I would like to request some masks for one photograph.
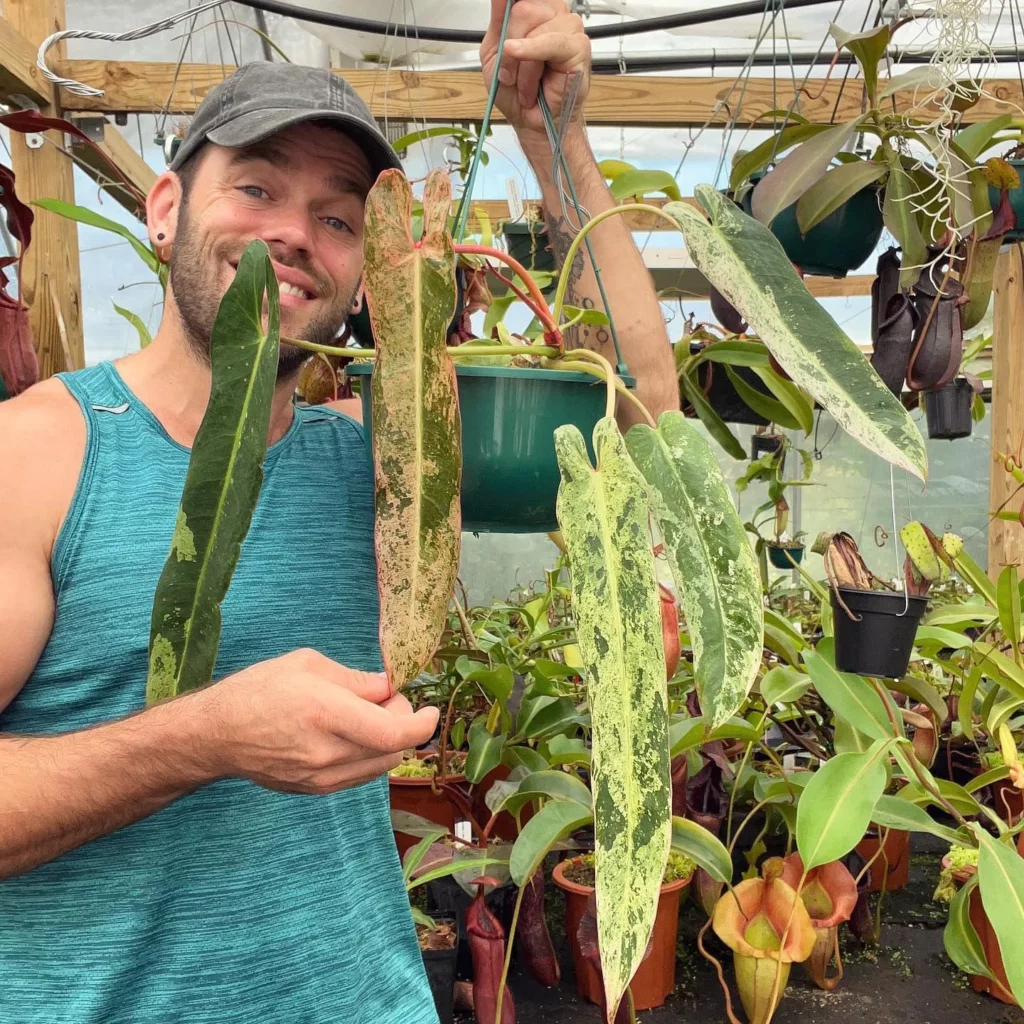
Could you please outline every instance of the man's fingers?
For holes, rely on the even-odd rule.
[[[338,691],[338,699],[324,717],[324,727],[332,733],[368,750],[384,753],[392,753],[423,745],[434,733],[439,717],[438,708],[423,708],[413,714],[401,709],[399,702],[394,709],[386,706],[397,699],[393,696],[382,705],[358,699],[354,695]]]
[[[555,70],[569,70],[586,65],[587,48],[585,35],[582,40],[576,35],[569,35],[559,32],[547,32],[525,39],[511,39],[506,41],[505,48],[506,59],[511,58],[520,63],[530,61],[551,64]]]
[[[411,715],[413,712],[412,706],[408,700],[401,693],[397,693],[380,705],[395,714],[406,715]]]
[[[329,793],[370,781],[387,772],[399,762],[401,756],[389,754],[352,762],[336,769],[328,769],[318,774],[314,781],[316,792]]]

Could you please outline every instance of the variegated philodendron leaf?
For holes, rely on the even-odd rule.
[[[556,511],[570,562],[574,609],[592,719],[592,783],[595,825],[595,864],[599,943],[610,1020],[641,960],[652,931],[671,834],[667,691],[657,581],[649,531],[646,489],[613,418],[603,418],[592,434],[598,468],[591,465],[582,434],[573,426],[562,426],[555,431],[555,446],[561,477]]]
[[[627,450],[646,480],[651,509],[659,525],[673,578],[682,596],[694,654],[696,687],[708,730],[714,729],[735,714],[752,687],[762,658],[764,617],[761,582],[757,564],[715,455],[704,436],[678,411],[662,413],[656,431],[645,424],[636,424],[626,435]]]
[[[423,240],[415,242],[412,235],[412,190],[401,171],[387,170],[379,178],[367,200],[364,242],[366,294],[377,350],[372,382],[373,413],[372,442],[376,481],[375,540],[380,601],[380,640],[385,668],[394,691],[413,679],[433,655],[442,633],[458,567],[461,532],[461,430],[454,365],[446,349],[447,331],[456,304],[455,257],[447,225],[451,188],[446,174],[432,172],[423,193]]]
[[[152,614],[147,697],[148,704],[194,689],[210,681],[215,665],[221,630],[220,606],[228,589],[262,484],[272,398],[277,377],[279,341],[278,285],[266,244],[258,239],[250,243],[240,259],[234,279],[221,300],[210,342],[212,385],[207,409],[194,441],[169,555],[157,587]],[[267,310],[267,328],[263,326],[264,306]]]
[[[883,383],[858,348],[804,286],[775,236],[763,225],[743,213],[735,204],[709,185],[697,185],[694,194],[712,222],[687,204],[668,203],[663,210],[678,222],[695,263],[713,285],[735,307],[799,387],[820,403],[853,438],[886,460],[924,479],[928,470],[924,441],[904,408]]]

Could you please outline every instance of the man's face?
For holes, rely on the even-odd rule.
[[[280,285],[281,335],[329,345],[341,329],[357,294],[363,263],[364,202],[372,182],[370,164],[354,142],[335,128],[308,122],[286,130],[249,147],[233,149],[207,144],[196,157],[200,162],[179,214],[170,264],[171,287],[189,342],[208,360],[210,337],[220,300],[233,278],[240,255],[255,237],[267,242]],[[278,379],[292,375],[309,354],[293,346],[281,345]]]

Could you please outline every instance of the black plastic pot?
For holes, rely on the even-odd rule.
[[[756,413],[742,400],[731,381],[723,365],[706,362],[697,367],[696,373],[697,383],[704,392],[708,402],[719,417],[727,423],[738,423],[756,426],[768,426],[768,420]],[[768,397],[773,395],[762,380],[748,367],[733,367],[734,372],[750,386]],[[700,343],[691,343],[690,349],[691,355],[699,353],[702,347]],[[688,403],[685,394],[680,393],[684,406]],[[708,379],[710,373],[710,385]]]
[[[452,1024],[454,1017],[454,989],[456,978],[456,966],[459,942],[451,948],[438,950],[420,950],[440,1024]],[[458,934],[461,940],[462,927],[453,916],[435,918],[438,923],[447,922],[455,923]]]
[[[459,937],[456,964],[456,977],[470,980],[473,974],[472,959],[465,927],[465,917],[472,899],[452,877],[444,877],[427,883],[426,887],[427,905],[427,914],[432,917],[453,916],[458,925]],[[509,883],[494,889],[486,895],[485,902],[501,923],[507,938],[510,931],[517,891],[513,883]]]
[[[922,597],[908,597],[903,593],[857,590],[840,586],[839,594],[853,618],[840,606],[835,590],[830,592],[835,638],[835,662],[838,670],[868,676],[898,679],[906,673],[918,624],[927,607],[927,599]]]
[[[529,222],[507,222],[502,229],[510,255],[528,270],[540,272],[554,272],[556,268],[554,254],[550,248],[547,228],[543,222]]]
[[[773,454],[779,452],[782,448],[784,444],[784,438],[779,435],[773,434],[753,434],[751,441],[751,461],[755,461],[766,454]]]
[[[940,389],[924,392],[924,403],[929,436],[930,439],[954,440],[970,436],[973,430],[972,408],[974,397],[974,392],[969,382],[963,378],[957,378]]]

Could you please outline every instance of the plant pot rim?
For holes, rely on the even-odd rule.
[[[502,223],[501,228],[502,233],[525,234],[544,234],[548,232],[547,225],[545,221],[539,219],[531,221],[524,220],[506,221]]]
[[[844,595],[866,595],[871,597],[889,600],[909,601],[909,606],[912,607],[918,604],[927,605],[929,599],[925,596],[911,595],[906,595],[902,592],[881,590],[861,590],[856,588],[841,586],[834,588],[830,586],[829,588],[832,593],[838,593]]]
[[[977,874],[977,866],[969,864],[962,867],[953,869],[952,878],[961,885],[965,884],[972,877]],[[941,862],[942,867],[946,869],[950,868],[950,856],[947,854],[942,857]]]
[[[456,377],[478,377],[528,379],[571,382],[586,386],[603,386],[604,382],[586,372],[567,370],[557,370],[541,368],[481,365],[455,363]],[[345,367],[346,376],[357,376],[370,375],[373,370],[374,362],[351,363]],[[636,381],[634,377],[627,375],[618,377],[630,390],[636,387]]]
[[[389,772],[388,777],[389,785],[408,786],[432,786],[438,779],[437,775],[426,777],[412,777],[392,776]],[[446,783],[461,783],[466,781],[466,777],[464,773],[455,773],[444,776],[442,780]]]
[[[579,895],[587,896],[594,891],[594,887],[579,884],[567,879],[564,874],[565,865],[569,860],[563,860],[556,865],[552,873],[553,880],[557,886],[567,892]],[[692,873],[689,877],[662,884],[660,890],[660,895],[666,895],[680,890],[689,885],[692,880]]]
[[[778,549],[791,550],[803,549],[807,546],[803,543],[783,543],[775,541],[765,541],[766,546]]]

